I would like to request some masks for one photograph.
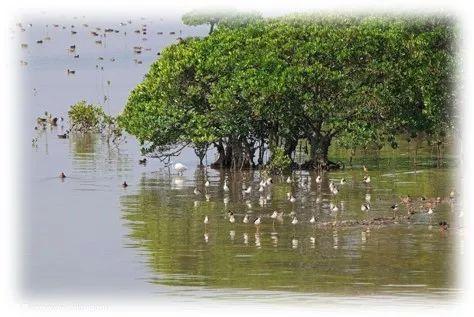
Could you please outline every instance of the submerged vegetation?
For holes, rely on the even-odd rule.
[[[119,125],[139,140],[143,153],[165,158],[178,154],[187,146],[193,147],[201,162],[208,148],[213,146],[219,155],[212,167],[242,169],[268,164],[274,170],[276,162],[282,163],[276,170],[296,165],[294,159],[298,144],[304,139],[308,160],[298,166],[307,169],[335,169],[342,165],[330,161],[328,155],[330,146],[335,143],[352,150],[389,145],[396,149],[398,137],[434,142],[439,148],[454,132],[456,59],[455,26],[449,18],[439,17],[393,18],[385,17],[324,17],[309,15],[294,15],[281,18],[263,19],[249,19],[244,23],[229,25],[222,24],[205,38],[189,38],[166,48],[140,84],[131,92],[124,110],[118,119]],[[270,154],[268,160],[264,160],[266,152]]]

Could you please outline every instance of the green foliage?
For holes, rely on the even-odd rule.
[[[118,126],[117,119],[106,114],[101,106],[97,105],[87,104],[86,101],[80,101],[70,107],[68,114],[71,125],[71,131],[83,133],[92,132],[103,134],[107,139],[107,141],[111,141],[115,143],[119,142],[123,136],[122,129]]]
[[[286,155],[285,156],[285,151],[281,147],[277,147],[273,150],[272,154],[271,159],[267,165],[266,168],[270,173],[277,174],[282,174],[284,171],[289,170],[292,163],[291,159]]]
[[[389,143],[396,147],[395,136],[401,134],[446,135],[453,129],[455,96],[452,86],[455,82],[455,29],[450,19],[437,17],[395,18],[379,17],[326,17],[307,15],[294,15],[289,17],[258,20],[236,27],[220,27],[208,37],[201,39],[188,39],[165,49],[160,59],[153,64],[144,81],[134,89],[118,122],[140,141],[145,152],[176,153],[182,146],[200,144],[215,144],[221,157],[226,157],[227,166],[239,166],[252,162],[256,144],[267,143],[269,148],[284,147],[286,156],[291,156],[294,141],[303,138],[309,141],[311,150],[310,158],[316,165],[325,165],[328,161],[328,149],[333,139],[348,148],[364,147]]]

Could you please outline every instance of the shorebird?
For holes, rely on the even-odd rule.
[[[298,219],[295,217],[297,216],[293,217],[291,224],[294,225],[296,225],[298,223]]]
[[[261,223],[261,217],[259,216],[254,222],[254,224],[258,227]]]
[[[229,218],[229,222],[231,223],[235,223],[235,217],[232,211],[230,211],[228,212]]]
[[[363,203],[361,206],[361,211],[369,211],[371,207],[369,203]]]
[[[395,212],[398,211],[399,206],[397,205],[399,204],[394,204],[389,208],[391,208],[393,212],[393,216],[395,219]]]
[[[187,170],[187,168],[184,164],[180,163],[176,163],[175,165],[174,163],[174,168],[178,173],[178,175],[182,175],[185,170]]]

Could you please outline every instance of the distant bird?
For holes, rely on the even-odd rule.
[[[261,193],[264,192],[264,188],[261,184],[259,187],[259,190],[257,190]]]
[[[269,186],[273,183],[272,178],[268,178],[266,181],[266,185]]]
[[[335,212],[339,211],[339,208],[337,207],[338,206],[332,203],[330,203],[330,208],[331,212]]]
[[[275,219],[279,216],[278,215],[277,211],[273,211],[272,215],[270,217],[271,219]]]
[[[432,208],[430,207],[427,212],[428,215],[432,215],[434,213]]]
[[[203,222],[205,226],[206,225],[209,224],[209,220],[207,215],[206,215]]]
[[[175,165],[174,163],[174,169],[177,171],[178,175],[182,175],[185,170],[187,170],[187,168],[184,164],[180,163],[176,163]]]
[[[128,188],[128,185],[125,180],[122,185],[122,187],[126,188],[127,186]]]
[[[322,182],[322,179],[320,175],[318,175],[315,180],[316,183],[319,184]]]
[[[286,181],[286,183],[290,184],[292,181],[291,177],[289,175]]]
[[[235,217],[232,211],[230,211],[228,212],[229,218],[230,223],[235,223]]]
[[[62,180],[63,179],[66,178],[66,174],[65,176],[64,172],[61,172],[59,176]]]
[[[455,195],[455,193],[453,189],[450,193],[449,197],[451,198],[449,199],[454,199]]]
[[[311,224],[314,224],[316,221],[314,214],[309,221]]]
[[[439,225],[440,231],[444,231],[448,230],[449,226],[447,222],[445,221],[441,221],[440,223],[439,221]]]
[[[247,215],[245,215],[243,219],[243,223],[245,223],[245,224],[249,223],[249,216]]]
[[[340,192],[339,191],[338,187],[334,185],[331,191],[332,193],[332,194],[336,195]]]
[[[139,159],[139,164],[145,165],[147,163],[147,159],[145,158],[141,159]]]
[[[67,139],[69,137],[68,134],[68,130],[66,133],[57,135],[59,137],[57,138],[63,139]]]
[[[371,194],[369,193],[368,192],[365,196],[365,200],[368,202],[370,202],[371,198]]]
[[[207,179],[204,185],[205,187],[209,187],[210,185],[210,183]]]
[[[196,188],[194,188],[194,191],[193,191],[195,195],[199,195],[202,193]]]
[[[229,188],[227,184],[227,181],[225,181],[223,187],[224,192],[229,192]]]
[[[68,75],[73,74],[75,74],[75,70],[73,70],[67,69],[67,73]]]
[[[392,209],[394,218],[395,218],[395,212],[398,211],[399,207],[398,204],[393,204],[390,208]]]
[[[292,225],[296,225],[298,223],[298,219],[295,217],[294,216],[291,222]]]
[[[75,55],[74,54],[74,58],[79,58],[79,54]]]
[[[364,165],[363,166],[364,173],[365,171],[367,174],[368,170],[367,167]]]
[[[367,184],[371,182],[371,180],[370,176],[366,175],[365,177],[364,175],[363,182]]]
[[[290,195],[289,200],[292,204],[293,203],[296,202],[296,198],[292,195]]]
[[[254,222],[255,225],[258,226],[261,224],[261,217],[259,216]]]
[[[248,194],[250,194],[252,190],[252,188],[250,185],[248,188],[243,191],[243,193]]]
[[[340,184],[343,185],[347,183],[345,182],[347,182],[345,178],[343,178],[340,180]]]
[[[363,203],[361,206],[361,211],[369,211],[371,207],[369,203]]]

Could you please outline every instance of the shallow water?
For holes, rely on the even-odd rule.
[[[228,172],[196,168],[196,159],[190,149],[176,159],[190,168],[180,177],[153,159],[145,166],[138,165],[139,152],[137,143],[131,138],[117,149],[95,135],[73,135],[68,139],[59,139],[55,136],[68,126],[38,132],[33,129],[35,118],[46,110],[66,118],[68,106],[81,99],[99,103],[104,94],[109,96],[104,108],[114,115],[121,110],[130,91],[141,79],[160,49],[175,40],[182,28],[182,36],[204,34],[208,29],[181,26],[177,17],[162,20],[134,18],[132,25],[125,26],[129,33],[108,35],[106,46],[97,46],[83,25],[120,28],[119,21],[106,22],[50,19],[47,32],[44,20],[37,21],[22,34],[21,42],[29,42],[29,48],[21,53],[21,59],[28,60],[29,65],[20,67],[23,118],[21,122],[25,172],[23,191],[22,235],[23,291],[33,297],[92,295],[97,294],[170,298],[185,301],[208,299],[283,302],[295,301],[316,304],[333,302],[357,305],[362,298],[375,305],[382,298],[385,303],[426,305],[427,297],[445,305],[460,292],[456,285],[456,258],[460,251],[458,243],[462,234],[457,200],[445,199],[453,188],[453,168],[412,167],[408,149],[387,153],[376,160],[359,158],[353,168],[324,174],[322,184],[315,184],[316,173],[294,172],[291,185],[286,182],[286,177],[274,177],[274,183],[261,194],[257,190],[261,176],[258,171]],[[415,213],[410,220],[383,226],[329,226],[321,229],[308,222],[313,215],[319,223],[355,219],[361,221],[377,217],[394,217],[390,206],[406,194],[415,197]],[[143,64],[134,64],[132,47],[143,41],[132,32],[146,22],[150,34],[145,46],[153,49],[142,56]],[[426,213],[427,208],[417,197],[444,197],[430,218]],[[337,195],[331,195],[327,184],[331,179],[337,183],[343,177],[348,180]],[[362,183],[361,161],[368,164],[372,182],[368,185]],[[51,27],[56,22],[66,25],[75,24],[78,34],[72,36],[69,29]],[[76,60],[65,49],[72,44],[77,44],[80,58]],[[273,220],[269,217],[273,210],[284,211],[283,222]],[[369,193],[372,209],[367,213],[359,209]],[[447,220],[451,227],[448,232],[440,232],[436,223]],[[45,34],[52,37],[50,42],[39,46],[34,41]],[[95,68],[98,56],[104,56],[103,71]],[[243,197],[242,183],[253,188],[252,193]],[[251,222],[258,216],[262,216],[262,225],[257,229]],[[234,210],[236,223],[230,224],[227,210]],[[400,205],[396,218],[407,214],[407,207]],[[290,212],[295,213],[300,223],[291,225]],[[77,69],[76,76],[67,76],[65,68]],[[228,180],[230,193],[223,192],[224,178]],[[287,201],[287,192],[295,194],[296,202]],[[244,214],[250,215],[251,224],[242,224]],[[338,205],[339,212],[330,212],[329,203]],[[31,147],[32,137],[38,137],[38,147]],[[64,181],[57,177],[61,170],[68,176]],[[206,227],[202,221],[207,214],[210,222]],[[120,186],[125,179],[130,186],[125,189]],[[17,32],[11,42],[20,43]],[[209,164],[214,157],[211,152],[206,159]],[[198,195],[192,193],[196,187],[203,193]],[[166,33],[172,30],[178,32],[174,37]],[[208,188],[204,187],[205,178],[211,182]],[[155,33],[164,30],[162,38]]]

